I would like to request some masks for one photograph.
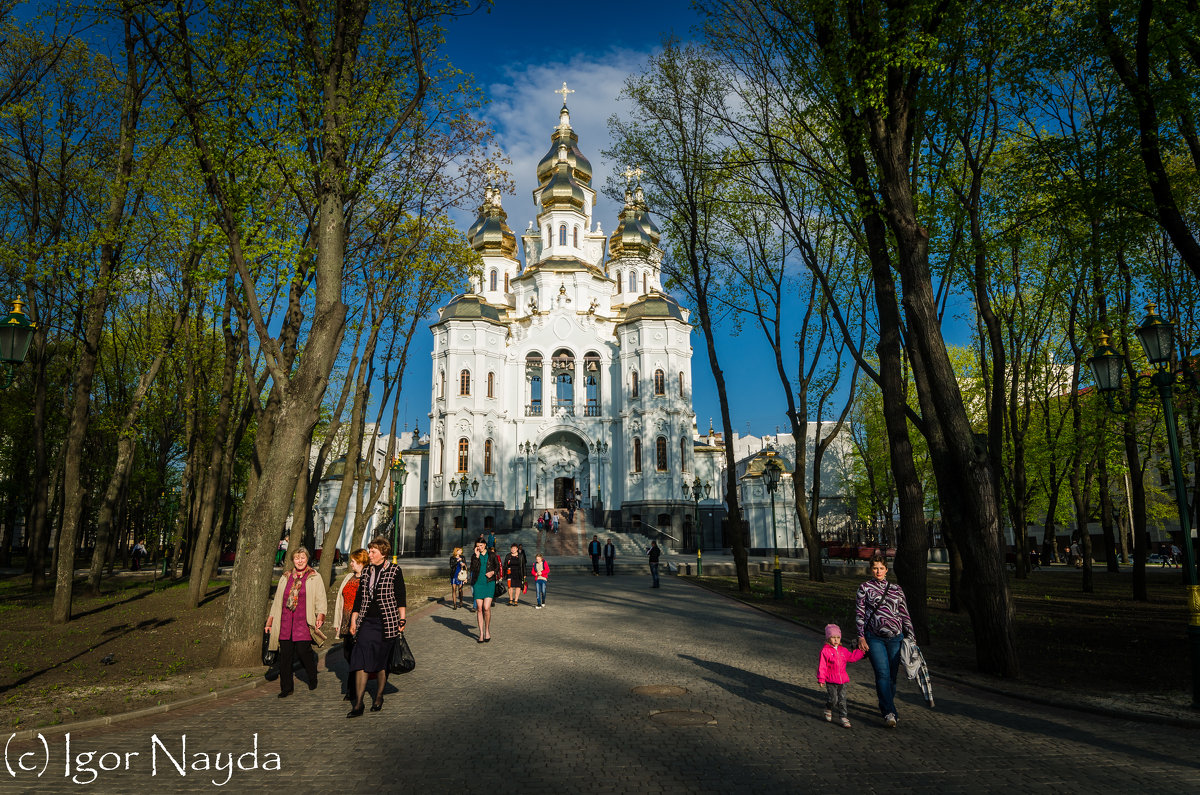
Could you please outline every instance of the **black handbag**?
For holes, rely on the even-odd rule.
[[[278,654],[278,649],[269,649],[270,641],[270,633],[264,631],[262,643],[262,665],[269,667],[276,665]]]
[[[405,636],[402,632],[393,644],[391,655],[388,667],[391,674],[401,674],[409,672],[415,668],[415,660]]]

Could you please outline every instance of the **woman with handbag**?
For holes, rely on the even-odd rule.
[[[349,663],[354,643],[354,637],[350,631],[350,619],[363,572],[368,562],[368,550],[360,548],[349,555],[349,570],[338,584],[333,625],[338,628],[338,634],[342,641],[342,649],[345,660]],[[354,688],[348,676],[346,688],[345,700],[352,700]]]
[[[524,566],[517,544],[512,544],[508,555],[503,562],[504,579],[508,588],[509,605],[514,607],[518,605],[524,582]]]
[[[311,645],[314,637],[323,642],[323,634],[319,631],[324,621],[327,610],[326,588],[319,574],[308,566],[309,554],[305,546],[299,546],[293,554],[293,571],[280,578],[264,631],[270,635],[269,649],[278,651],[280,691],[279,698],[287,698],[294,691],[293,660],[298,656],[306,670],[309,691],[317,688],[317,659]]]
[[[490,629],[491,607],[496,594],[500,569],[496,557],[490,553],[484,541],[477,541],[470,566],[469,577],[472,588],[479,631],[478,643],[490,642]]]
[[[368,546],[368,564],[365,568],[353,608],[350,630],[356,639],[350,660],[350,669],[355,678],[355,702],[347,718],[360,717],[364,711],[363,697],[369,673],[376,673],[378,683],[370,711],[377,712],[382,709],[384,702],[383,692],[387,682],[388,667],[393,645],[406,625],[406,591],[402,572],[399,567],[386,559],[392,547],[386,538],[376,536]]]
[[[455,546],[450,561],[450,568],[451,572],[450,583],[452,591],[452,609],[457,609],[463,604],[463,592],[468,576],[466,563],[463,557],[463,549]]]
[[[880,553],[876,553],[871,561],[872,578],[859,587],[856,598],[856,623],[859,635],[858,647],[866,653],[874,669],[879,707],[887,728],[895,728],[898,722],[894,700],[897,674],[900,664],[902,643],[905,636],[913,637],[914,633],[904,594],[899,585],[887,582],[887,559]]]

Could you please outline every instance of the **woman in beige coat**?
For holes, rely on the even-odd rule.
[[[294,569],[279,580],[265,630],[270,636],[269,649],[279,649],[281,698],[289,697],[294,688],[292,667],[294,657],[298,656],[306,670],[309,690],[317,688],[317,663],[312,644],[315,634],[323,637],[323,633],[313,633],[323,625],[327,609],[326,588],[319,574],[308,565],[309,553],[305,547],[299,546],[293,554]]]

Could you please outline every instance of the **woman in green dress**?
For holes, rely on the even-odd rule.
[[[491,609],[499,574],[499,568],[496,557],[488,552],[485,541],[479,539],[476,543],[470,566],[469,580],[472,585],[473,597],[475,601],[477,622],[479,633],[477,644],[491,641],[490,628]]]

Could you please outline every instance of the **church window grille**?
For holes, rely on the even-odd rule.
[[[665,437],[659,436],[656,440],[656,469],[661,472],[667,470],[668,466],[668,454],[667,441]]]
[[[471,379],[470,370],[465,369],[460,372],[460,396],[469,396],[471,393]]]
[[[636,474],[642,472],[641,438],[634,438],[633,443],[633,470]]]
[[[560,224],[559,231],[559,245],[563,246],[567,245],[567,226],[564,224]]]
[[[493,473],[493,462],[492,458],[493,450],[493,443],[492,439],[488,439],[485,441],[484,454],[484,473],[489,475]]]
[[[487,398],[495,398],[495,372],[489,372],[487,378]]]
[[[656,369],[654,376],[654,393],[658,396],[665,396],[665,372],[661,369]]]
[[[457,471],[460,473],[467,473],[469,470],[469,440],[466,438],[460,438],[458,445],[458,467]]]
[[[635,399],[639,397],[639,381],[638,372],[635,370],[631,372],[630,385],[631,391],[631,398]]]
[[[489,288],[492,291],[496,291],[498,282],[498,275],[497,271],[493,269],[490,273]]]

